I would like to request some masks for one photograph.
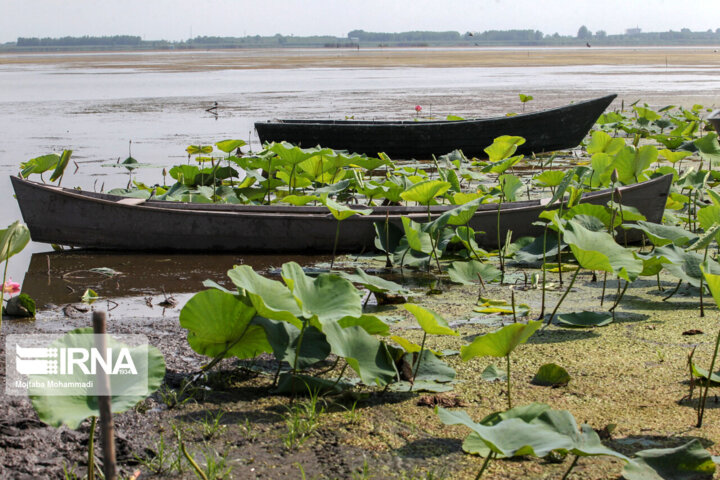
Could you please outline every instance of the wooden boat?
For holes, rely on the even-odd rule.
[[[396,159],[426,159],[460,149],[469,157],[485,157],[484,149],[493,143],[494,138],[504,135],[524,136],[526,143],[518,147],[518,154],[538,153],[575,147],[579,144],[597,119],[616,97],[616,94],[544,111],[492,118],[455,121],[373,121],[349,120],[281,120],[254,123],[261,142],[285,141],[307,148],[317,145],[375,156],[381,151]]]
[[[97,249],[165,251],[244,252],[332,252],[337,222],[323,205],[302,207],[275,205],[266,206],[217,204],[201,204],[145,200],[51,186],[14,177],[11,179],[22,214],[34,241]],[[355,215],[341,222],[338,251],[365,251],[374,249],[375,222],[382,224],[387,221],[401,227],[401,215],[423,222],[427,220],[427,207],[387,206],[373,208],[372,214],[365,216]],[[650,222],[660,222],[672,180],[671,174],[644,182],[619,188],[623,205],[637,208]],[[547,207],[547,201],[536,200],[502,204],[500,212],[500,234],[504,241],[507,230],[512,230],[514,237],[542,234],[542,229],[532,225],[541,211]],[[480,246],[493,247],[497,244],[497,204],[485,204],[480,207],[470,222],[472,228],[486,233],[477,237]],[[611,189],[584,194],[581,202],[604,205],[611,199]],[[454,207],[448,204],[430,207],[432,218]]]

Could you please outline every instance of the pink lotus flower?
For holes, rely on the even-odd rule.
[[[423,108],[419,105],[416,105],[415,107],[415,111],[419,113],[422,109]]]
[[[3,285],[3,293],[8,293],[11,295],[15,294],[20,292],[20,284],[16,282],[13,282],[11,279],[6,281]]]

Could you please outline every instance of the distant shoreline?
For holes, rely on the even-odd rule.
[[[597,48],[575,47],[433,47],[421,48],[319,49],[314,48],[298,49],[282,48],[276,49],[198,50],[170,51],[88,51],[66,52],[0,53],[0,66],[25,65],[55,65],[67,68],[137,69],[144,71],[193,71],[257,69],[330,68],[394,68],[401,67],[446,68],[549,66],[592,65],[649,65],[672,66],[687,65],[716,68],[720,65],[720,52],[712,46],[673,47],[619,47]]]

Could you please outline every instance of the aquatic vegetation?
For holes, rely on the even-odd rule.
[[[30,234],[28,228],[23,223],[16,221],[6,228],[0,231],[0,263],[4,263],[3,267],[2,286],[2,302],[0,302],[0,310],[5,311],[5,306],[1,304],[6,302],[6,293],[11,296],[19,292],[20,285],[7,279],[9,259],[23,250],[30,240]],[[14,298],[13,303],[20,303],[26,311],[30,307],[29,316],[34,316],[35,311],[34,306],[34,301],[28,296],[22,294]],[[2,326],[2,320],[0,317],[0,330]],[[12,314],[12,308],[8,315]]]
[[[510,355],[515,348],[519,345],[525,343],[542,324],[542,322],[530,320],[527,324],[515,323],[504,327],[494,332],[478,336],[468,345],[462,347],[460,355],[463,361],[468,361],[474,358],[487,356],[500,357],[505,357],[506,361],[507,390],[508,408],[512,408],[511,383],[511,368]]]

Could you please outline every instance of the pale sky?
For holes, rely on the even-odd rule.
[[[626,28],[640,27],[644,32],[689,29],[696,31],[720,28],[720,0],[344,0],[0,0],[0,42],[14,41],[19,37],[99,36],[125,34],[141,36],[145,40],[185,40],[192,36],[291,35],[331,35],[344,37],[353,29],[388,32],[416,30],[479,32],[487,30],[528,29],[539,30],[546,34],[575,35],[582,24],[592,31],[605,30],[608,34],[623,33]]]

